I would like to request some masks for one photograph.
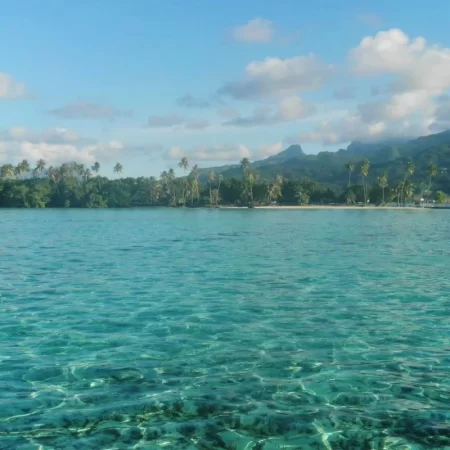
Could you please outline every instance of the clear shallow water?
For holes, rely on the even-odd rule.
[[[395,449],[450,448],[450,214],[446,211],[244,211],[166,210],[87,211],[83,210],[0,210],[0,449],[236,449],[240,450],[311,449]]]

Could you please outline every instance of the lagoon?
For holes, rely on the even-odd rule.
[[[448,211],[376,210],[214,210],[157,208],[128,210],[0,210],[0,449],[246,449],[409,449],[446,448],[450,447],[450,286],[448,264],[450,260],[450,215]]]

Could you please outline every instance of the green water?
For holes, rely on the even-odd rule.
[[[450,449],[450,211],[322,210],[295,211],[155,209],[151,210],[0,210],[0,449],[233,449],[242,450],[313,449]]]

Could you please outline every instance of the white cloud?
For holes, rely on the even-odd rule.
[[[191,161],[196,162],[230,162],[238,164],[241,159],[245,157],[254,160],[263,159],[278,153],[282,150],[282,142],[261,147],[250,150],[249,147],[243,144],[225,144],[217,146],[208,146],[204,145],[186,149],[179,147],[173,147],[167,152],[166,157],[171,160],[178,160],[185,156]]]
[[[0,72],[0,100],[5,99],[17,99],[29,97],[26,86],[24,83],[16,80],[9,74]]]
[[[81,143],[79,142],[87,143],[92,140],[83,139],[74,131],[63,128],[51,128],[38,131],[34,131],[20,126],[11,128],[8,130],[0,131],[0,140],[7,141],[25,141],[33,143],[39,143],[44,142],[52,144]]]
[[[320,89],[333,73],[333,66],[325,63],[318,57],[313,54],[306,56],[299,56],[284,59],[278,58],[268,58],[263,61],[254,61],[248,64],[245,70],[245,75],[243,79],[225,84],[218,92],[221,95],[225,95],[240,100],[251,99],[255,100],[265,97],[277,97],[296,94],[303,91],[307,91]]]
[[[307,103],[297,96],[291,96],[281,100],[275,111],[269,106],[265,105],[259,106],[255,108],[250,116],[239,116],[222,123],[226,126],[247,127],[259,126],[266,125],[264,126],[274,125],[283,122],[293,121],[305,118],[313,115],[316,111],[314,105]]]
[[[103,105],[91,102],[78,101],[80,102],[76,102],[68,103],[62,107],[47,111],[47,114],[55,116],[64,119],[110,119],[110,120],[121,117],[130,117],[132,114],[128,111],[122,111],[109,105]]]
[[[430,121],[425,118],[414,120],[380,121],[368,123],[363,122],[360,115],[348,113],[344,118],[331,121],[323,121],[317,125],[313,130],[301,134],[298,138],[301,142],[318,142],[324,145],[333,145],[347,143],[353,141],[373,142],[385,139],[402,137],[409,138],[430,134]]]
[[[58,164],[70,161],[76,161],[80,163],[89,164],[98,160],[107,162],[116,158],[128,149],[121,141],[113,140],[104,143],[98,142],[92,139],[81,138],[78,134],[70,130],[64,129],[51,129],[39,131],[33,131],[23,127],[15,127],[0,133],[0,164],[9,163],[15,164],[23,159],[27,159],[31,163],[42,158],[49,164]]]
[[[450,87],[450,49],[428,44],[423,37],[411,38],[399,29],[392,29],[363,38],[358,47],[349,51],[349,60],[353,73],[359,76],[367,76],[389,75],[393,79],[388,89],[381,91],[377,88],[375,94],[382,93],[380,100],[359,104],[355,112],[350,111],[341,119],[319,123],[313,130],[302,135],[303,140],[316,141],[326,144],[344,143],[353,140],[373,140],[394,137],[415,137],[444,129],[449,123],[445,118],[445,107],[437,101]]]
[[[284,99],[280,102],[278,115],[281,121],[289,121],[301,119],[310,116],[315,113],[315,107],[312,105],[304,101],[298,96],[293,96]]]
[[[353,68],[357,74],[364,75],[394,74],[398,77],[392,88],[395,92],[417,90],[425,90],[431,95],[437,95],[450,87],[450,49],[434,45],[428,45],[424,37],[418,37],[411,39],[402,31],[398,29],[393,29],[380,32],[373,36],[364,37],[359,46],[349,52],[349,58]]]
[[[389,29],[391,30],[378,32],[374,37],[370,36],[364,37],[357,48],[350,50],[349,57],[351,62],[356,73],[366,75],[375,75],[385,73],[398,73],[404,70],[412,64],[419,54],[425,47],[425,41],[421,36],[411,41],[408,36],[399,29]]]
[[[272,22],[269,20],[260,18],[256,18],[251,20],[245,25],[235,27],[232,31],[232,36],[234,40],[238,41],[258,43],[266,43],[272,41],[275,35],[275,31]]]
[[[206,128],[209,126],[209,122],[205,120],[201,119],[189,119],[173,114],[171,115],[154,115],[149,117],[148,122],[148,126],[151,128],[170,128],[177,129],[182,128],[194,130],[201,130]]]

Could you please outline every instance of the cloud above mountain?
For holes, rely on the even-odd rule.
[[[29,94],[26,85],[22,82],[15,79],[11,74],[5,73],[0,72],[0,100],[8,100],[28,98]]]
[[[270,20],[261,18],[256,18],[248,21],[245,25],[241,25],[236,27],[232,30],[232,36],[234,40],[243,42],[258,43],[266,43],[270,42],[274,39],[275,35],[275,30],[273,24]]]

